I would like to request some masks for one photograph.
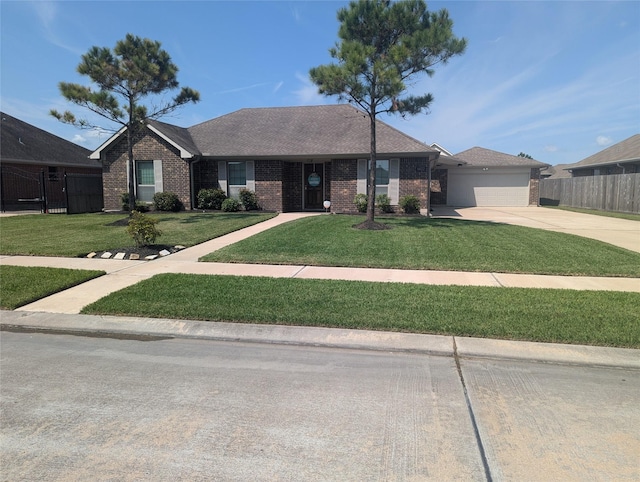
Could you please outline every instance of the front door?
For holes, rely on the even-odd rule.
[[[304,209],[312,210],[321,209],[323,208],[324,178],[324,164],[318,163],[310,163],[304,165]]]

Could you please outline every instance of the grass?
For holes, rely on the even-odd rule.
[[[127,214],[117,214],[95,213],[74,215],[38,214],[0,218],[0,253],[7,255],[28,255],[81,257],[93,251],[102,251],[133,246],[133,240],[126,234],[126,225],[122,225],[128,218]],[[276,215],[269,213],[210,213],[182,212],[180,213],[150,213],[149,215],[159,220],[158,228],[164,233],[156,241],[162,244],[191,246],[260,222]]]
[[[106,274],[104,271],[90,270],[77,270],[40,267],[24,267],[0,265],[0,309],[14,309],[50,295]]]
[[[565,206],[552,206],[546,205],[545,208],[556,209],[580,213],[587,214],[596,215],[621,219],[636,221],[640,222],[640,214],[627,213],[604,211],[593,209],[581,208],[577,208]]]
[[[568,275],[640,277],[640,254],[598,241],[573,235],[511,225],[454,219],[430,219],[423,217],[379,217],[378,219],[393,228],[385,231],[369,231],[353,229],[364,218],[357,216],[336,215],[307,218],[279,226],[205,256],[201,261],[362,267],[524,273]]]
[[[82,313],[290,325],[379,330],[578,344],[640,348],[639,314],[640,294],[634,293],[539,289],[443,286],[321,280],[280,279],[250,277],[162,274],[112,294],[84,308]]]

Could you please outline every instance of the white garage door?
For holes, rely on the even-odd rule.
[[[494,169],[490,169],[486,171],[478,170],[449,170],[447,189],[447,205],[452,206],[529,206],[529,182],[530,174],[528,168],[525,173],[521,170],[517,172]]]

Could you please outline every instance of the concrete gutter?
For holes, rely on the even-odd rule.
[[[76,315],[20,311],[0,311],[0,329],[8,331],[28,331],[60,333],[91,336],[119,337],[184,338],[252,343],[278,344],[302,346],[413,353],[440,356],[528,361],[557,364],[640,369],[639,350],[630,349],[499,340],[449,336],[346,329],[218,322],[87,315]]]

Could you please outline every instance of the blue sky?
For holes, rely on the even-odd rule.
[[[522,151],[547,164],[573,163],[640,132],[640,1],[598,2],[441,1],[428,3],[429,10],[448,9],[457,35],[469,39],[466,53],[439,67],[432,78],[418,77],[409,90],[414,93],[430,92],[436,97],[429,114],[410,117],[380,116],[381,120],[426,143],[436,142],[454,153],[478,146],[516,155]],[[92,150],[110,136],[61,124],[47,114],[51,108],[86,114],[60,97],[58,81],[88,83],[75,71],[81,56],[93,45],[111,48],[128,33],[160,41],[179,68],[179,84],[199,90],[202,102],[185,106],[163,121],[187,127],[242,108],[328,104],[339,102],[334,98],[320,96],[308,78],[309,68],[331,62],[328,50],[337,40],[336,12],[348,1],[85,1],[37,2],[1,0],[0,5],[0,110]]]

